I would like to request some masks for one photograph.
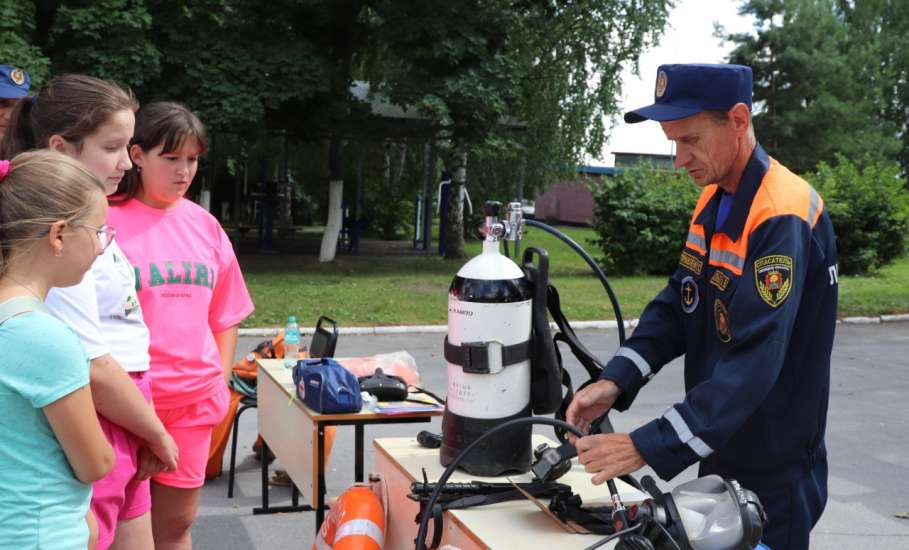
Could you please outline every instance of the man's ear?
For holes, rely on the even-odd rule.
[[[728,111],[737,135],[746,135],[751,125],[751,112],[747,105],[743,103],[737,103]]]
[[[55,256],[59,256],[63,255],[64,243],[63,235],[69,227],[69,223],[63,220],[59,220],[50,225],[47,237],[47,243],[51,248]]]

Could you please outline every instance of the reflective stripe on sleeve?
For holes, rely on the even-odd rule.
[[[744,266],[745,260],[743,257],[728,251],[712,249],[710,252],[709,259],[711,263],[716,262],[724,263],[736,268],[741,271]]]
[[[808,213],[808,219],[807,217],[808,224],[813,226],[815,218],[816,217],[820,202],[820,197],[818,193],[812,188],[810,188],[810,199]]]
[[[624,357],[632,361],[639,370],[642,376],[646,378],[651,374],[652,370],[648,362],[634,350],[628,347],[623,346],[618,349],[615,355],[618,356]]]
[[[688,233],[687,241],[691,244],[700,249],[701,252],[706,251],[707,247],[705,238],[704,237],[693,232]]]
[[[368,519],[352,519],[342,524],[337,528],[334,541],[335,546],[343,537],[358,535],[365,535],[374,540],[380,548],[384,546],[384,536],[380,527],[374,522]]]
[[[676,432],[681,442],[689,446],[693,452],[702,458],[709,456],[714,451],[701,439],[693,435],[690,429],[675,407],[671,407],[663,414],[664,418],[668,421]]]

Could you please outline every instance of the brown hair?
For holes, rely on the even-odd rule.
[[[49,150],[39,150],[20,154],[11,160],[7,175],[0,182],[0,277],[4,274],[16,251],[24,244],[40,238],[42,229],[58,221],[78,222],[89,214],[91,193],[104,191],[104,185],[80,163],[61,153]]]
[[[182,148],[187,139],[193,138],[197,140],[201,148],[200,155],[204,155],[208,149],[208,139],[204,124],[189,108],[177,102],[154,102],[143,107],[137,113],[134,135],[129,146],[138,145],[145,153],[158,146],[162,146],[162,154],[172,153]],[[110,200],[111,204],[121,204],[135,197],[142,183],[140,168],[134,165],[120,184],[119,188]]]
[[[36,96],[19,100],[10,117],[10,123],[0,151],[0,158],[10,158],[24,151],[47,147],[51,136],[57,134],[76,146],[77,151],[81,149],[83,139],[94,132],[115,113],[124,110],[137,111],[138,103],[131,91],[111,82],[86,75],[68,74],[55,77],[42,87]]]

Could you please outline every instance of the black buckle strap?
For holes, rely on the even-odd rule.
[[[444,357],[450,363],[460,365],[466,373],[483,374],[489,374],[489,342],[466,342],[459,345],[451,344],[446,335],[444,343]],[[531,340],[508,346],[502,346],[502,367],[530,360]]]

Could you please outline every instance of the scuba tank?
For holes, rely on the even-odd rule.
[[[487,202],[484,207],[485,235],[482,253],[465,264],[458,272],[450,286],[448,298],[448,333],[444,343],[448,377],[446,406],[442,422],[443,435],[440,459],[442,465],[447,467],[464,448],[490,429],[506,421],[531,415],[531,360],[532,288],[521,267],[499,252],[499,244],[511,229],[508,224],[499,222],[500,202]],[[459,464],[462,469],[474,475],[497,476],[509,472],[528,472],[532,460],[531,426],[527,424],[504,432],[497,439],[478,446]]]

